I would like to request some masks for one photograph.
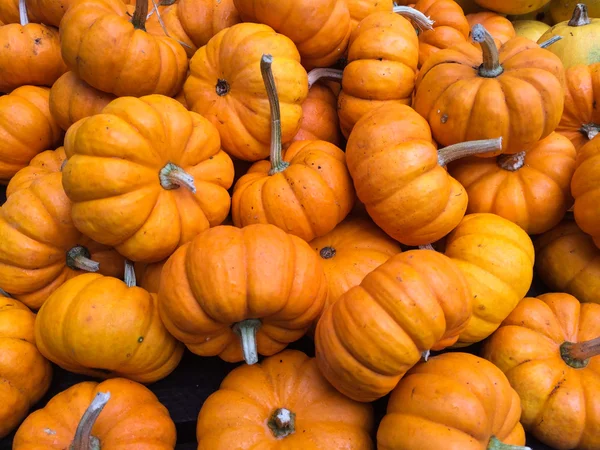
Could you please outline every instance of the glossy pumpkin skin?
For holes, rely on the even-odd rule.
[[[377,435],[377,448],[381,450],[419,450],[427,448],[454,448],[464,450],[487,450],[491,438],[495,437],[505,444],[525,446],[525,434],[519,420],[521,409],[519,397],[502,372],[488,361],[468,353],[445,353],[418,364],[406,374],[392,393],[387,408],[387,413],[381,421]]]
[[[52,369],[50,364],[37,349],[35,344],[34,329],[35,315],[23,304],[17,300],[4,297],[0,297],[0,353],[2,357],[0,365],[0,394],[2,401],[0,408],[0,438],[7,436],[26,416],[30,408],[40,400],[49,388],[52,376]]]
[[[365,205],[369,215],[377,225],[393,238],[406,245],[422,245],[439,240],[453,229],[460,222],[466,210],[468,200],[466,192],[460,183],[450,176],[445,169],[438,164],[438,153],[427,122],[409,106],[389,104],[369,113],[357,123],[347,143],[346,152],[348,167],[354,182],[358,197]]]
[[[370,436],[374,423],[371,405],[355,402],[336,391],[320,374],[315,360],[296,350],[286,350],[278,354],[264,359],[260,364],[239,366],[229,373],[220,386],[203,404],[198,417],[197,430],[198,450],[223,450],[231,448],[231,442],[239,443],[241,449],[260,447],[284,450],[301,449],[351,449],[370,450],[375,448]],[[295,431],[278,439],[270,428],[273,424],[272,416],[280,408],[285,408],[295,415]]]
[[[542,35],[549,29],[550,29],[550,25],[540,21],[534,20],[519,20],[511,22],[515,31],[516,35],[530,39],[537,42]]]
[[[465,278],[457,266],[443,254],[430,250],[412,250],[396,255],[365,276],[361,284],[350,289],[324,311],[318,323],[315,338],[317,362],[321,371],[331,384],[348,397],[363,402],[370,402],[382,397],[391,391],[408,370],[419,361],[422,352],[431,349],[440,350],[454,343],[469,320],[472,305],[470,292]]]
[[[87,0],[76,2],[65,14],[61,22],[60,33],[62,56],[69,69],[94,88],[119,96],[142,96],[152,94],[161,94],[172,96],[179,92],[187,74],[188,60],[183,47],[174,39],[164,36],[155,36],[134,27],[127,13],[130,9],[120,0]]]
[[[516,36],[516,33],[512,23],[505,17],[496,13],[487,11],[476,13],[466,15],[470,30],[476,24],[480,24],[484,26],[489,33],[493,36],[497,47],[500,48],[505,43]],[[468,41],[478,48],[480,48],[479,44],[474,42],[473,43],[469,37]]]
[[[143,288],[149,292],[158,294],[160,285],[160,280],[163,267],[167,260],[149,264],[141,263],[135,263],[135,269],[136,277],[138,286]]]
[[[554,292],[566,292],[576,297],[582,302],[600,303],[600,250],[595,246],[592,238],[580,230],[575,221],[565,220],[556,227],[540,236],[534,242],[536,253],[535,270],[543,282]]]
[[[116,98],[114,95],[102,92],[92,87],[78,77],[72,72],[67,72],[58,79],[52,86],[50,90],[49,105],[51,114],[62,129],[66,131],[69,127],[79,120],[101,112],[106,105]]]
[[[498,13],[516,15],[525,14],[540,9],[551,0],[473,0],[477,5],[484,8]]]
[[[395,3],[403,6],[403,2],[395,2],[392,0],[347,0],[347,5],[350,13],[351,21],[351,31],[353,33],[360,22],[369,15],[379,12],[391,12]]]
[[[534,248],[530,238],[523,229],[508,220],[494,214],[479,213],[466,215],[459,225],[446,238],[445,254],[452,259],[465,276],[473,297],[473,313],[466,328],[461,334],[456,346],[461,347],[483,340],[495,331],[529,290],[533,278]]]
[[[157,297],[138,287],[128,287],[122,280],[93,273],[86,273],[70,279],[51,294],[38,312],[35,325],[36,342],[41,353],[47,358],[65,370],[103,379],[107,378],[122,377],[143,383],[152,383],[165,377],[173,371],[181,359],[184,347],[170,335],[160,319],[157,308]]]
[[[570,191],[570,184],[575,168],[576,151],[569,139],[557,133],[552,133],[526,152],[508,157],[488,158],[471,157],[460,160],[451,165],[450,172],[465,188],[468,194],[469,201],[467,213],[494,213],[517,224],[529,234],[539,234],[549,230],[558,224],[573,202]]]
[[[271,225],[258,224],[239,228],[224,226],[215,227],[202,233],[189,243],[182,246],[167,260],[161,275],[159,297],[159,312],[168,330],[194,353],[203,356],[218,356],[229,363],[243,360],[239,336],[232,329],[232,325],[247,319],[259,319],[262,323],[256,334],[258,353],[267,356],[275,354],[304,335],[313,321],[321,312],[327,296],[327,282],[319,257],[306,242]]]
[[[37,154],[49,148],[55,148],[62,141],[63,133],[58,124],[51,114],[49,108],[49,89],[43,87],[23,86],[6,95],[0,96],[0,184],[6,184],[21,169],[27,166],[30,160]]]
[[[342,132],[347,139],[358,120],[368,112],[388,103],[410,105],[412,101],[412,96],[419,55],[419,44],[417,35],[411,21],[393,12],[382,12],[369,15],[359,24],[350,41],[347,59],[348,63],[344,69],[342,81],[342,91],[338,98],[338,113]]]
[[[471,140],[503,137],[503,153],[516,153],[528,148],[551,133],[559,123],[564,103],[564,70],[559,58],[526,38],[516,37],[507,42],[498,52],[504,72],[496,78],[486,78],[479,75],[479,68],[482,63],[482,51],[471,44],[463,44],[438,52],[428,59],[417,75],[414,109],[429,121],[435,141],[444,146]]]
[[[592,236],[597,247],[600,248],[600,213],[598,206],[600,199],[600,138],[594,138],[580,149],[577,156],[576,169],[571,182],[571,191],[575,201],[573,209],[575,220],[580,228],[586,233]]]
[[[257,161],[269,157],[270,129],[270,113],[266,90],[260,72],[260,62],[263,54],[271,54],[273,58],[272,68],[281,111],[282,143],[290,141],[299,130],[302,118],[302,104],[308,93],[308,81],[306,72],[300,63],[300,55],[293,42],[287,37],[262,24],[245,23],[235,25],[218,33],[203,47],[198,50],[190,62],[190,74],[184,85],[184,94],[190,109],[202,115],[215,125],[221,136],[223,148],[231,156],[250,161]]]
[[[98,393],[110,392],[111,397],[98,417],[92,431],[92,436],[98,438],[101,448],[150,448],[158,450],[171,450],[175,448],[176,438],[176,429],[167,409],[148,388],[138,383],[122,378],[116,378],[99,383],[88,381],[77,384],[54,396],[45,407],[31,414],[20,427],[14,439],[13,446],[14,450],[23,450],[37,446],[49,449],[68,449],[73,440],[77,426],[87,408]]]
[[[230,205],[229,189],[233,180],[233,165],[231,159],[220,147],[220,140],[217,130],[203,117],[187,110],[177,100],[153,94],[138,99],[130,97],[118,98],[105,107],[101,113],[79,121],[70,128],[65,139],[65,149],[69,159],[63,170],[63,183],[66,193],[73,202],[72,215],[75,226],[85,234],[100,243],[113,246],[122,254],[133,261],[156,262],[166,258],[180,245],[190,240],[201,231],[221,223],[228,216]],[[158,174],[169,162],[178,166],[194,178],[196,193],[183,186],[175,189],[164,188]]]
[[[298,0],[290,3],[286,2],[266,2],[259,0],[234,0],[235,5],[243,21],[261,23],[272,27],[276,32],[286,35],[295,43],[302,58],[302,63],[307,70],[317,67],[328,67],[334,64],[345,52],[352,28],[350,14],[346,0]]]
[[[586,367],[575,368],[566,363],[561,356],[560,346],[566,342],[576,343],[600,337],[600,304],[582,304],[572,295],[560,293],[552,293],[533,298],[524,298],[502,325],[486,343],[483,349],[482,356],[488,359],[503,371],[521,398],[522,410],[521,421],[525,429],[541,441],[553,448],[562,449],[594,449],[600,447],[600,419],[597,412],[598,387],[600,383],[600,357],[591,357]]]

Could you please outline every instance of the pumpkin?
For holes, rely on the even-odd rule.
[[[221,136],[223,148],[230,155],[243,160],[256,161],[269,157],[270,116],[266,90],[263,85],[259,63],[263,54],[272,54],[274,61],[273,71],[279,97],[281,112],[282,143],[286,143],[294,137],[299,129],[302,117],[302,104],[308,93],[308,81],[306,73],[300,62],[300,56],[293,42],[285,36],[262,24],[245,23],[235,25],[218,33],[203,47],[198,50],[190,62],[190,74],[184,85],[184,94],[190,109],[202,115],[215,125]]]
[[[575,222],[571,220],[565,220],[556,227],[540,236],[534,242],[536,253],[535,270],[539,277],[550,290],[557,292],[566,292],[573,295],[583,302],[600,303],[600,250],[595,246],[591,237],[581,231]]]
[[[480,6],[476,3],[476,0],[455,0],[456,3],[463,9],[464,13],[465,14],[469,14],[477,12],[485,11],[486,9]]]
[[[554,24],[550,11],[551,9],[552,0],[540,8],[534,11],[525,14],[511,15],[506,16],[514,25],[516,21],[517,22],[527,21],[538,22],[543,23],[550,26]],[[572,11],[572,7],[569,12],[569,17]]]
[[[60,35],[62,55],[69,69],[91,86],[99,90],[119,96],[143,96],[151,94],[162,94],[172,96],[180,91],[188,70],[188,60],[184,49],[175,39],[164,36],[155,36],[144,31],[148,5],[146,1],[138,2],[134,13],[130,20],[128,7],[120,0],[87,0],[75,2],[66,12],[60,24]]]
[[[582,304],[572,295],[561,293],[552,293],[533,298],[524,298],[484,346],[482,356],[489,360],[502,370],[520,397],[522,407],[521,422],[526,430],[545,444],[558,449],[592,449],[600,447],[600,418],[598,414],[597,390],[600,385],[600,304]]]
[[[0,438],[7,436],[26,416],[29,409],[43,397],[50,385],[52,374],[51,364],[40,354],[35,345],[34,328],[35,315],[23,304],[17,300],[0,296],[0,352],[2,359],[0,366],[0,395],[3,400],[0,406]]]
[[[233,180],[233,165],[231,159],[220,147],[219,133],[209,121],[197,114],[187,110],[176,100],[158,95],[152,95],[139,98],[123,97],[113,101],[103,109],[102,113],[80,120],[69,129],[65,139],[65,151],[69,158],[63,170],[63,187],[73,203],[72,210],[73,224],[86,235],[103,244],[113,246],[129,260],[145,262],[156,262],[166,258],[180,245],[190,240],[203,229],[220,224],[227,216],[230,206],[229,188]]]
[[[427,122],[407,105],[388,104],[370,112],[356,124],[347,143],[346,152],[348,167],[354,183],[358,197],[375,223],[393,238],[406,245],[423,245],[439,240],[453,229],[460,222],[466,210],[468,199],[465,191],[458,181],[448,175],[443,166],[454,159],[481,151],[499,150],[502,144],[498,140],[466,144],[437,151]]]
[[[600,17],[600,0],[551,0],[549,4],[550,8],[549,9],[553,23],[557,24],[564,21],[568,21],[572,16],[573,11],[578,3],[582,3],[586,5],[588,12],[591,17]]]
[[[350,14],[346,0],[297,0],[293,2],[265,2],[258,0],[234,0],[235,5],[241,17],[244,22],[257,22],[270,26],[277,32],[285,35],[291,39],[297,47],[302,59],[302,64],[309,70],[316,67],[327,67],[335,63],[345,52],[350,34],[352,30]]]
[[[20,23],[19,0],[7,0],[0,2],[0,22],[3,24]]]
[[[501,371],[488,361],[468,353],[446,353],[429,359],[426,363],[420,363],[408,372],[391,394],[387,407],[387,413],[381,421],[377,434],[377,448],[381,450],[411,450],[452,448],[464,450],[526,450],[524,429],[519,422],[521,403],[517,394]]]
[[[79,120],[101,112],[106,105],[116,98],[114,95],[102,92],[92,87],[82,80],[72,72],[67,72],[58,79],[52,86],[50,90],[49,103],[50,111],[53,117],[62,129],[66,131],[69,127]]]
[[[418,36],[419,42],[419,66],[423,65],[430,55],[442,49],[451,47],[456,44],[465,42],[469,38],[470,26],[460,5],[453,0],[418,0],[414,7],[433,21],[432,30],[424,30],[420,32]]]
[[[148,388],[135,382],[121,378],[116,378],[99,383],[89,381],[76,384],[54,396],[45,407],[31,414],[19,428],[14,438],[13,445],[14,450],[23,450],[34,447],[59,450],[71,448],[75,449],[102,448],[150,448],[158,450],[174,450],[176,441],[176,427],[168,411]]]
[[[519,20],[512,22],[513,27],[517,36],[524,37],[537,42],[542,35],[548,30],[550,29],[550,25],[540,21],[534,20]]]
[[[599,163],[600,159],[600,138],[594,138],[580,149],[577,156],[577,165],[571,183],[571,191],[575,201],[573,209],[575,220],[580,228],[586,233],[592,236],[597,247],[600,248],[600,213],[598,206],[600,199],[600,167]]]
[[[435,140],[445,146],[469,140],[503,137],[503,153],[517,153],[528,148],[554,131],[560,120],[564,103],[564,70],[558,57],[526,38],[518,37],[511,39],[498,51],[490,34],[480,25],[474,25],[472,32],[474,40],[482,45],[481,50],[469,44],[459,44],[452,48],[439,51],[426,61],[417,76],[414,106],[417,112],[428,120]]]
[[[158,294],[160,285],[160,279],[163,267],[167,260],[164,260],[159,262],[149,264],[139,263],[135,263],[135,271],[138,286],[143,288],[149,292]]]
[[[347,0],[347,5],[349,10],[351,25],[351,33],[353,33],[360,22],[369,15],[379,12],[387,12],[392,11],[395,4],[403,5],[403,2],[395,2],[392,0]]]
[[[277,89],[271,69],[273,58],[265,54],[260,62],[271,106],[272,124],[271,128],[272,136],[270,161],[258,161],[235,184],[232,200],[232,216],[234,225],[240,227],[260,223],[270,223],[289,233],[308,241],[328,233],[347,216],[353,206],[355,195],[352,181],[345,163],[345,153],[340,149],[327,141],[296,141],[281,155],[281,132],[277,93]]]
[[[527,293],[533,280],[534,249],[531,239],[523,229],[508,220],[494,214],[487,213],[467,214],[461,222],[446,238],[445,255],[451,258],[465,276],[473,296],[473,313],[466,327],[461,333],[456,346],[460,347],[481,341],[493,333]]]
[[[324,311],[317,325],[315,339],[317,363],[325,378],[344,395],[361,402],[369,402],[384,396],[391,391],[406,372],[420,360],[421,354],[431,349],[440,350],[454,343],[469,320],[472,305],[470,292],[465,278],[457,266],[446,256],[431,250],[411,250],[394,256],[365,276],[360,285],[351,288]]]
[[[369,450],[375,448],[370,436],[374,425],[371,405],[358,403],[337,392],[320,374],[314,358],[307,357],[304,353],[293,350],[286,350],[276,355],[266,358],[259,364],[251,366],[245,365],[237,367],[226,376],[218,390],[209,396],[202,406],[198,417],[197,428],[198,450],[218,450],[231,448],[232,441],[241,443],[244,448],[257,447],[287,449],[352,449]]]
[[[95,273],[82,274],[67,281],[51,294],[38,312],[35,325],[36,342],[41,353],[48,359],[69,372],[100,378],[123,377],[143,383],[152,383],[165,377],[173,371],[181,360],[184,347],[170,335],[160,319],[157,308],[157,296],[135,286],[135,276],[129,261],[126,265],[125,281]]]
[[[555,36],[560,36],[563,38],[548,48],[553,53],[559,57],[566,69],[579,64],[587,65],[600,62],[600,54],[597,49],[596,44],[600,38],[600,19],[590,19],[588,13],[586,5],[582,3],[578,3],[574,10],[573,15],[569,21],[562,22],[555,25],[541,36],[538,42],[543,42]]]
[[[578,150],[600,132],[600,111],[596,106],[600,99],[600,63],[588,65],[578,65],[570,67],[565,73],[566,82],[564,111],[560,123],[555,131],[569,138]]]
[[[327,281],[319,257],[306,242],[271,225],[257,224],[240,228],[221,226],[209,229],[178,249],[164,264],[160,280],[159,305],[160,315],[168,330],[194,353],[203,356],[218,356],[229,362],[246,361],[249,365],[257,362],[259,353],[266,356],[275,354],[304,335],[313,321],[321,312],[327,296]]]
[[[530,12],[538,10],[548,3],[551,0],[473,0],[477,5],[484,8],[498,13],[516,15],[526,14]]]
[[[512,23],[505,17],[493,12],[486,11],[477,13],[469,14],[466,17],[470,30],[477,24],[482,25],[494,39],[494,43],[498,49],[505,43],[516,36],[516,33]],[[479,48],[481,44],[471,41],[473,45]]]
[[[573,201],[570,191],[570,184],[575,168],[576,151],[569,139],[557,133],[552,133],[529,150],[511,155],[502,155],[495,158],[467,158],[458,161],[451,166],[450,172],[466,189],[469,201],[466,213],[494,213],[517,224],[529,234],[537,234],[545,232],[557,225],[571,206]]]

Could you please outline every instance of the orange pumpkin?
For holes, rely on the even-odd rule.
[[[0,3],[0,21],[2,24],[19,23],[20,19],[19,15],[19,0],[5,0]]]
[[[488,361],[467,353],[446,353],[429,359],[426,363],[420,363],[408,372],[393,391],[388,403],[387,412],[380,424],[377,434],[377,449],[382,450],[458,449],[463,450],[525,450],[525,434],[519,419],[521,412],[521,403],[517,394],[501,371]]]
[[[482,44],[481,50],[469,44],[460,44],[452,48],[439,51],[427,60],[417,75],[414,106],[417,112],[429,121],[435,141],[445,146],[468,140],[503,137],[503,153],[517,153],[532,146],[541,139],[549,135],[559,123],[564,103],[564,70],[560,59],[527,38],[517,37],[510,40],[498,51],[490,34],[480,25],[475,25],[472,32],[475,41]],[[486,156],[493,156],[499,153],[491,153]]]
[[[473,296],[473,313],[466,327],[461,333],[456,346],[461,347],[483,340],[495,331],[529,290],[533,278],[534,248],[530,238],[523,229],[508,220],[496,215],[487,213],[467,214],[459,225],[446,237],[445,254],[452,259],[465,276]]]
[[[131,9],[120,0],[82,0],[74,3],[65,14],[60,25],[60,35],[62,55],[69,69],[92,87],[119,96],[141,96],[153,94],[175,95],[180,91],[188,70],[188,60],[184,49],[175,39],[164,36],[154,36],[144,30],[148,7],[147,1],[138,2],[132,17],[128,15]]]
[[[350,289],[324,311],[317,325],[315,338],[317,362],[322,373],[340,392],[357,401],[369,402],[384,396],[391,391],[406,372],[419,361],[422,353],[432,349],[440,350],[454,343],[466,325],[471,315],[471,297],[467,282],[457,266],[446,256],[431,250],[412,250],[394,256],[365,276],[361,284]]]
[[[300,62],[300,56],[293,42],[285,36],[262,24],[245,23],[235,25],[220,32],[211,39],[208,44],[197,51],[190,63],[190,74],[184,86],[184,94],[190,109],[202,115],[215,125],[221,136],[223,149],[233,157],[255,162],[269,156],[270,116],[266,90],[263,85],[259,63],[263,54],[271,54],[274,60],[273,71],[279,97],[281,112],[282,143],[286,143],[294,137],[299,129],[302,117],[302,104],[308,93],[308,81],[306,73]]]
[[[0,439],[8,435],[26,416],[30,408],[40,400],[49,388],[52,376],[52,369],[50,363],[40,354],[35,345],[34,328],[35,315],[22,303],[14,299],[0,296],[0,352],[2,356],[0,366],[0,396],[2,400],[0,407]]]
[[[503,14],[520,15],[529,13],[537,10],[541,8],[551,0],[474,0],[474,3],[481,7]]]
[[[245,359],[250,365],[258,361],[258,353],[268,356],[275,354],[304,335],[315,318],[321,313],[327,294],[327,282],[319,257],[306,242],[271,225],[256,224],[241,228],[226,226],[211,228],[177,250],[166,262],[161,275],[159,297],[160,314],[169,331],[194,353],[203,356],[219,356],[226,361],[235,362]]]
[[[229,373],[220,386],[203,404],[198,417],[197,430],[198,450],[213,450],[230,448],[232,442],[244,442],[245,446],[285,449],[349,449],[372,450],[374,446],[370,436],[374,423],[371,405],[354,402],[336,391],[320,374],[314,358],[307,357],[304,353],[293,350],[286,350],[276,355],[267,358],[260,364],[239,366]]]
[[[468,22],[469,29],[471,29],[477,24],[482,25],[489,33],[494,38],[494,42],[497,48],[499,48],[508,41],[516,36],[516,32],[510,20],[499,14],[488,11],[483,12],[468,14],[466,18]],[[476,42],[471,43],[480,49],[480,44]]]
[[[467,213],[489,212],[503,217],[517,224],[529,234],[537,234],[545,232],[557,225],[573,202],[570,191],[570,185],[575,167],[576,152],[571,141],[557,133],[553,133],[540,141],[528,151],[509,155],[502,155],[496,158],[478,158],[474,157],[458,161],[450,167],[450,172],[466,189],[469,200]]]
[[[429,126],[425,120],[407,105],[388,104],[365,115],[356,125],[349,138],[346,149],[348,168],[353,179],[358,197],[365,205],[369,215],[388,235],[406,245],[423,245],[439,240],[459,224],[466,210],[468,200],[466,192],[459,182],[449,176],[443,166],[454,158],[464,156],[463,150],[450,147],[438,152],[432,139]],[[489,146],[466,145],[466,154],[500,148],[499,141],[494,140]]]
[[[135,382],[121,378],[116,378],[99,383],[88,381],[77,384],[54,396],[45,407],[31,414],[19,428],[14,438],[13,450],[23,450],[35,447],[60,450],[71,448],[75,449],[102,448],[151,448],[155,450],[171,450],[175,448],[176,438],[176,427],[167,410],[149,389]]]
[[[187,110],[176,100],[158,95],[138,98],[122,97],[113,101],[99,114],[80,120],[69,129],[65,139],[65,150],[69,158],[63,170],[63,183],[66,193],[73,202],[72,215],[75,226],[85,234],[100,243],[113,246],[122,254],[133,261],[156,262],[166,258],[180,245],[190,240],[201,231],[221,223],[228,216],[230,205],[229,189],[234,178],[232,159],[221,149],[218,131],[203,117]]]
[[[114,95],[102,92],[92,87],[78,77],[72,72],[67,72],[58,79],[52,86],[50,90],[49,103],[50,111],[53,117],[62,129],[66,131],[69,127],[79,120],[101,112],[108,103],[116,98]]]
[[[352,181],[345,163],[345,153],[340,149],[327,141],[298,141],[293,143],[282,157],[281,146],[281,133],[277,91],[271,69],[272,58],[266,55],[260,60],[271,107],[272,121],[271,131],[272,135],[270,161],[258,161],[236,182],[232,200],[232,216],[234,225],[240,227],[258,223],[270,223],[289,233],[308,241],[328,233],[349,214],[355,200],[355,194]]]
[[[536,252],[535,271],[544,283],[551,291],[560,292],[566,292],[573,295],[583,302],[600,303],[600,250],[595,246],[592,238],[581,231],[575,222],[571,220],[565,220],[556,227],[540,236],[534,242]]]
[[[573,209],[575,220],[580,228],[586,233],[592,236],[597,247],[600,248],[600,211],[598,206],[600,202],[600,138],[594,138],[580,149],[577,156],[577,165],[571,183],[571,191],[575,201]]]
[[[159,262],[149,264],[139,263],[135,263],[135,270],[138,286],[143,288],[151,293],[159,293],[160,280],[163,267],[167,260],[164,260]]]
[[[523,299],[502,325],[486,343],[482,355],[501,369],[521,398],[522,411],[521,422],[526,430],[542,442],[556,449],[594,449],[600,447],[600,416],[598,412],[598,389],[600,385],[600,304],[580,304],[576,298],[568,294],[554,293]]]
[[[395,4],[398,4],[402,5],[402,2],[395,2],[392,0],[347,0],[347,5],[349,10],[351,21],[351,35],[355,30],[359,23],[368,16],[378,12],[387,12],[392,11]]]

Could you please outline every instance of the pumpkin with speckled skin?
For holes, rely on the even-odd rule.
[[[392,0],[347,0],[347,3],[351,18],[351,31],[354,32],[361,21],[369,15],[378,12],[388,12],[392,11],[394,4],[403,5],[403,2],[395,2]]]
[[[599,207],[600,201],[600,137],[596,137],[581,148],[577,156],[576,168],[571,183],[571,192],[575,200],[573,209],[575,220],[580,228],[586,233],[592,236],[597,247],[600,248],[600,211]]]

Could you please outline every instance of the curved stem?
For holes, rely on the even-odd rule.
[[[125,284],[129,287],[135,287],[137,283],[134,267],[134,263],[131,261],[126,259],[125,261],[124,280]]]
[[[589,124],[585,124],[580,128],[580,132],[583,134],[590,140],[594,139],[598,134],[600,131],[600,125],[593,123],[587,123]]]
[[[430,356],[430,350],[427,350],[423,352],[422,351],[421,355],[424,361],[427,362]]]
[[[159,171],[159,178],[161,186],[165,189],[168,190],[176,189],[183,186],[190,190],[194,194],[196,193],[196,189],[194,181],[194,178],[180,167],[175,164],[169,162]]]
[[[588,13],[587,6],[583,3],[577,3],[572,16],[568,23],[568,26],[576,27],[588,25],[591,23]]]
[[[499,151],[502,149],[502,137],[493,139],[469,141],[445,147],[445,148],[438,150],[438,163],[442,166],[444,166],[451,162],[461,158],[478,154],[490,152]]]
[[[523,167],[525,160],[527,152],[523,151],[515,154],[500,155],[497,159],[497,164],[501,169],[506,170],[512,172],[516,171]]]
[[[91,259],[91,255],[88,249],[82,246],[75,246],[68,251],[66,255],[66,263],[68,267],[74,270],[81,270],[89,272],[97,272],[99,269],[99,263]]]
[[[249,366],[258,362],[258,353],[256,339],[256,334],[261,325],[260,319],[246,319],[234,325],[233,331],[239,335],[241,340],[241,345],[244,359]]]
[[[492,436],[488,445],[487,450],[533,450],[529,447],[512,445],[503,443],[498,439],[494,436]]]
[[[71,450],[100,450],[100,445],[99,440],[91,435],[92,429],[98,417],[110,398],[110,393],[98,392],[94,399],[83,415],[76,430],[74,438],[70,447]]]
[[[28,18],[28,14],[26,4],[26,0],[19,0],[18,5],[19,10],[20,24],[23,26],[27,25],[29,22]]]
[[[576,343],[566,342],[561,345],[560,350],[561,356],[565,362],[565,363],[574,368],[582,368],[587,366],[590,358],[600,355],[600,337],[593,339]]]
[[[393,6],[393,12],[398,14],[409,19],[421,30],[432,30],[435,22],[425,15],[420,11],[414,8],[406,6]]]
[[[136,3],[135,10],[131,20],[132,25],[133,24],[134,28],[146,31],[145,27],[146,19],[148,15],[148,0],[137,0]]]
[[[341,82],[343,73],[343,70],[338,69],[326,68],[315,68],[308,73],[308,83],[309,89],[318,81],[322,79]]]
[[[273,434],[275,438],[283,438],[295,432],[295,414],[289,410],[285,408],[279,408],[274,411],[269,420],[267,424],[269,428]]]
[[[276,86],[272,70],[273,57],[269,54],[263,54],[260,64],[261,73],[269,102],[271,118],[271,132],[270,155],[271,169],[268,175],[272,175],[284,171],[290,164],[282,159],[281,127],[280,114],[280,108]]]
[[[472,29],[472,35],[473,41],[479,43],[482,49],[483,63],[479,70],[479,75],[488,78],[494,78],[503,73],[503,69],[499,61],[499,53],[493,38],[483,25],[479,24],[475,24]]]
[[[538,44],[540,48],[546,48],[559,41],[562,39],[562,36],[558,35],[556,35],[545,41],[540,44]]]

